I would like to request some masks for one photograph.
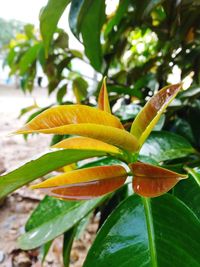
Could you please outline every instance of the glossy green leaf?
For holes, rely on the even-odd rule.
[[[89,267],[93,266],[98,267],[112,267],[119,266],[128,267],[132,266],[143,267],[186,267],[190,266],[195,267],[200,267],[200,245],[199,241],[200,237],[200,223],[196,216],[180,201],[172,195],[166,194],[164,196],[152,199],[143,198],[133,195],[126,199],[110,216],[100,230],[91,248],[84,264],[84,267]]]
[[[69,24],[72,31],[78,38],[80,33],[81,33],[86,55],[89,59],[92,65],[97,71],[101,71],[102,61],[102,55],[100,39],[100,35],[102,26],[105,20],[105,1],[99,0],[92,1],[90,0],[73,0],[71,6],[69,18]]]
[[[178,134],[185,138],[190,142],[193,144],[195,144],[195,140],[194,136],[190,123],[186,120],[182,118],[177,117],[174,122],[173,127],[172,125],[172,130],[176,132]]]
[[[146,141],[141,150],[140,151],[140,155],[143,156],[147,156],[156,161],[159,162],[168,160],[172,160],[178,158],[182,158],[187,156],[193,153],[195,153],[195,149],[191,146],[189,142],[181,136],[178,135],[170,132],[160,131],[162,132],[153,132]]]
[[[60,1],[54,0],[48,0],[48,2],[46,6],[41,10],[40,19],[40,28],[41,34],[43,39],[46,52],[47,53],[55,31],[59,20],[68,4],[69,4],[70,0],[58,0]]]
[[[58,216],[64,211],[67,213],[70,209],[74,208],[80,205],[80,202],[76,201],[64,201],[48,196],[46,196],[39,204],[33,212],[27,222],[25,228],[26,232],[30,231],[40,226],[46,222],[57,216]]]
[[[61,167],[78,161],[84,159],[97,156],[104,156],[106,153],[101,152],[85,150],[81,151],[75,150],[63,150],[61,151],[51,152],[44,155],[36,159],[32,160],[24,165],[13,171],[0,177],[0,198],[4,197],[18,188],[56,169]]]
[[[161,116],[168,106],[176,96],[180,90],[181,88],[181,84],[175,84],[177,85],[173,85],[167,86],[162,89],[155,95],[149,100],[137,116],[133,122],[132,126],[131,127],[131,132],[135,137],[139,139],[140,145],[142,145],[153,129],[159,120]]]
[[[60,213],[55,216],[47,219],[44,223],[30,231],[24,234],[19,238],[18,242],[20,249],[32,249],[38,247],[47,242],[51,240],[72,228],[74,226],[89,213],[104,201],[108,197],[106,196],[102,198],[98,198],[94,200],[80,202],[76,205],[67,210],[63,209]]]
[[[177,185],[174,189],[174,194],[186,204],[196,215],[200,220],[200,204],[199,206],[200,200],[200,169],[198,168],[193,169],[191,168],[187,168],[187,170],[189,174],[189,179],[183,181]]]

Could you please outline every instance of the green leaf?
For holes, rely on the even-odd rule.
[[[40,17],[40,29],[41,33],[44,43],[46,53],[48,53],[48,50],[52,40],[54,32],[56,31],[57,25],[59,20],[68,4],[69,4],[70,0],[58,0],[60,1],[54,0],[49,0],[46,6],[41,10]]]
[[[110,216],[100,230],[89,252],[85,262],[84,267],[89,267],[93,266],[98,267],[112,267],[119,266],[128,267],[132,266],[143,267],[186,267],[190,266],[195,267],[200,267],[200,245],[199,241],[200,237],[200,224],[193,212],[179,200],[172,195],[166,194],[164,196],[152,199],[142,198],[136,195],[133,195],[126,199]]]
[[[89,223],[93,213],[91,213],[89,214],[82,219],[79,223],[77,227],[75,238],[76,239],[80,239],[82,236],[85,230]]]
[[[50,249],[53,242],[54,241],[50,241],[41,246],[40,251],[39,257],[42,263],[43,263]]]
[[[174,194],[186,204],[196,215],[200,220],[200,204],[199,206],[200,200],[200,169],[198,168],[193,169],[191,168],[186,168],[189,174],[189,179],[183,181],[177,185],[174,189]]]
[[[187,139],[187,140],[193,144],[195,144],[195,140],[190,123],[184,119],[180,118],[177,117],[174,121],[174,123],[172,127],[172,130],[176,132],[178,134],[182,136]]]
[[[72,228],[65,233],[64,232],[63,248],[63,259],[64,267],[69,267],[70,261],[70,254],[73,243],[74,238],[76,233],[77,228],[76,226]]]
[[[88,158],[98,156],[105,156],[106,153],[94,151],[84,150],[81,151],[77,150],[62,150],[48,153],[34,160],[32,160],[21,167],[11,172],[0,177],[0,199],[4,197],[18,188],[52,171],[65,165],[69,164]]]
[[[178,135],[170,132],[161,131],[159,132],[153,132],[146,141],[141,150],[140,151],[140,155],[143,156],[147,156],[154,160],[158,162],[180,158],[186,157],[187,156],[193,153],[195,153],[195,149],[191,146],[189,142],[181,136]]]
[[[76,207],[76,206],[80,205],[80,202],[76,201],[64,201],[48,196],[46,196],[39,204],[33,212],[27,222],[25,227],[26,231],[30,231],[38,227],[47,221],[57,216],[64,211],[66,212],[72,208]],[[38,219],[39,217],[39,221]]]
[[[79,77],[78,77],[74,79],[72,85],[73,91],[76,98],[77,103],[81,103],[82,99],[83,101],[87,95],[87,92],[88,84],[83,78]]]
[[[19,65],[20,75],[23,76],[30,67],[32,64],[37,58],[37,56],[42,46],[42,44],[40,43],[38,43],[28,49],[27,51],[22,57],[19,63]]]
[[[90,61],[92,66],[98,71],[101,71],[102,61],[102,55],[100,39],[100,35],[102,26],[105,20],[105,1],[99,0],[92,1],[90,0],[73,0],[71,6],[69,17],[69,24],[72,31],[78,38],[80,33],[81,33],[86,55]]]
[[[104,157],[90,162],[88,163],[82,163],[78,164],[78,167],[81,168],[86,168],[98,166],[111,165],[124,165],[122,166],[126,165],[121,161],[118,159],[117,159],[110,157]]]
[[[68,209],[63,208],[61,212],[55,216],[47,218],[47,219],[44,223],[30,231],[24,234],[19,238],[18,242],[21,249],[32,249],[38,247],[47,242],[62,234],[70,229],[78,223],[82,219],[88,214],[105,200],[109,196],[105,196],[101,198],[97,198],[94,200],[78,202],[78,204]]]
[[[60,88],[59,88],[56,96],[57,100],[58,103],[61,104],[62,104],[63,100],[63,98],[66,94],[67,90],[67,84],[65,84]]]

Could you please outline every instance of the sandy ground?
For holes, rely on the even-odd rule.
[[[47,97],[45,89],[36,89],[33,96],[25,95],[18,89],[2,86],[0,86],[0,156],[0,171],[12,169],[26,161],[30,158],[48,148],[50,140],[50,136],[44,135],[29,137],[26,142],[22,136],[8,136],[9,133],[18,128],[25,122],[26,116],[19,119],[17,118],[22,108],[32,105],[35,99],[40,107],[48,105],[54,101],[54,95],[50,98]],[[35,208],[39,201],[43,196],[41,194],[30,191],[27,187],[23,187],[15,192],[7,198],[5,202],[0,208],[0,267],[26,267],[30,266],[37,267],[41,266],[41,265],[38,259],[38,250],[26,252],[21,251],[17,246],[17,239],[20,234],[24,232],[24,225],[31,212]],[[93,239],[97,228],[97,222],[91,223],[81,239],[75,242],[71,255],[71,267],[81,267],[87,250]],[[43,266],[51,266],[59,267],[63,266],[61,257],[62,245],[61,238],[58,238],[53,244],[50,252]]]

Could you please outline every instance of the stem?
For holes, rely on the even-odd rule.
[[[149,244],[150,252],[151,257],[152,267],[158,267],[157,262],[156,248],[155,243],[154,229],[153,225],[153,221],[151,208],[150,199],[145,197],[141,197],[141,198],[143,202],[145,212],[146,220],[148,235]]]

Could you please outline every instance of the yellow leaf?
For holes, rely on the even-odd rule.
[[[99,94],[98,101],[98,108],[105,111],[109,113],[111,113],[111,111],[109,101],[107,89],[106,82],[106,76],[103,80],[102,86]]]
[[[35,189],[38,188],[42,188],[57,187],[75,184],[85,183],[93,181],[109,179],[114,178],[123,177],[125,180],[127,177],[127,173],[125,169],[122,166],[118,165],[114,165],[112,166],[100,166],[82,169],[76,170],[59,175],[49,179],[41,183],[32,186],[31,188]]]
[[[36,133],[55,134],[59,134],[63,135],[66,134],[77,135],[97,139],[102,141],[132,152],[138,151],[139,144],[137,140],[133,135],[128,132],[124,130],[108,126],[101,125],[97,124],[86,123],[83,123],[79,124],[74,124],[63,126],[53,128],[36,130],[25,130],[20,133]]]
[[[123,126],[118,118],[104,111],[91,107],[84,105],[62,105],[48,109],[37,116],[28,123],[23,127],[14,133],[24,134],[33,132],[37,130],[49,129],[71,124],[92,123],[105,125],[123,129]]]
[[[166,109],[167,107],[177,95],[181,88],[181,84],[175,84],[177,85],[173,85],[167,86],[162,89],[148,101],[144,107],[139,113],[133,122],[130,133],[131,132],[139,141],[140,145],[141,146],[149,135],[160,118],[162,114]]]
[[[121,153],[119,149],[118,148],[114,146],[98,140],[86,137],[71,137],[73,138],[69,138],[65,139],[51,147],[55,148],[72,149],[80,149],[78,150],[84,149],[89,150],[104,151],[110,153],[116,154],[120,154]]]

